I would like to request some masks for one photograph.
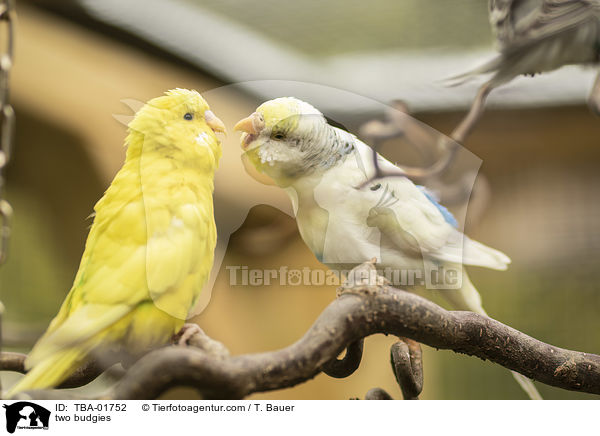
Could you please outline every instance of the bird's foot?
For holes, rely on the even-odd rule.
[[[347,277],[342,286],[338,288],[337,293],[338,297],[345,293],[352,293],[362,295],[371,295],[379,293],[392,283],[383,276],[379,275],[375,267],[376,259],[375,258],[370,261],[362,264],[356,267],[349,272]]]
[[[197,324],[191,323],[185,323],[181,329],[173,338],[174,343],[180,346],[192,346],[200,349],[211,355],[220,359],[224,359],[230,355],[229,350],[221,343],[207,336],[201,328]]]
[[[182,346],[191,345],[189,342],[195,335],[206,335],[203,331],[197,324],[191,323],[187,323],[182,326],[180,331],[174,336],[173,341],[178,345]]]

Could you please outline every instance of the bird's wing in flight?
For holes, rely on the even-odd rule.
[[[492,27],[500,44],[500,51],[504,52],[518,49],[531,43],[547,38],[570,28],[580,25],[589,20],[600,19],[600,0],[489,0],[489,16]]]

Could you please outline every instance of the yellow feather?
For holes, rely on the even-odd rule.
[[[209,106],[196,91],[176,89],[150,101],[140,109],[129,126],[126,161],[103,196],[95,206],[95,216],[72,289],[47,331],[33,348],[26,362],[31,371],[10,390],[9,397],[22,390],[53,387],[62,382],[79,366],[105,347],[133,355],[164,344],[179,330],[208,277],[212,266],[216,235],[212,204],[213,177],[221,155],[220,143],[203,116]]]

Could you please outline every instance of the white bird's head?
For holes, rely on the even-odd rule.
[[[254,113],[238,122],[233,129],[243,132],[240,143],[245,152],[244,157],[260,172],[271,178],[280,186],[289,184],[293,180],[316,171],[329,168],[352,149],[353,143],[351,135],[329,125],[322,113],[309,104],[293,97],[283,97],[268,101],[259,106]]]

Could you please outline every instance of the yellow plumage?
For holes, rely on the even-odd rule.
[[[107,351],[120,351],[133,355],[166,343],[182,326],[211,270],[216,239],[212,197],[214,173],[221,155],[221,148],[214,131],[223,131],[223,124],[213,115],[204,99],[195,91],[176,89],[150,101],[138,112],[129,126],[128,147],[125,163],[104,195],[95,206],[95,216],[72,289],[46,332],[33,348],[26,361],[26,367],[31,370],[6,395],[11,396],[20,391],[52,387],[59,384],[88,359]]]

